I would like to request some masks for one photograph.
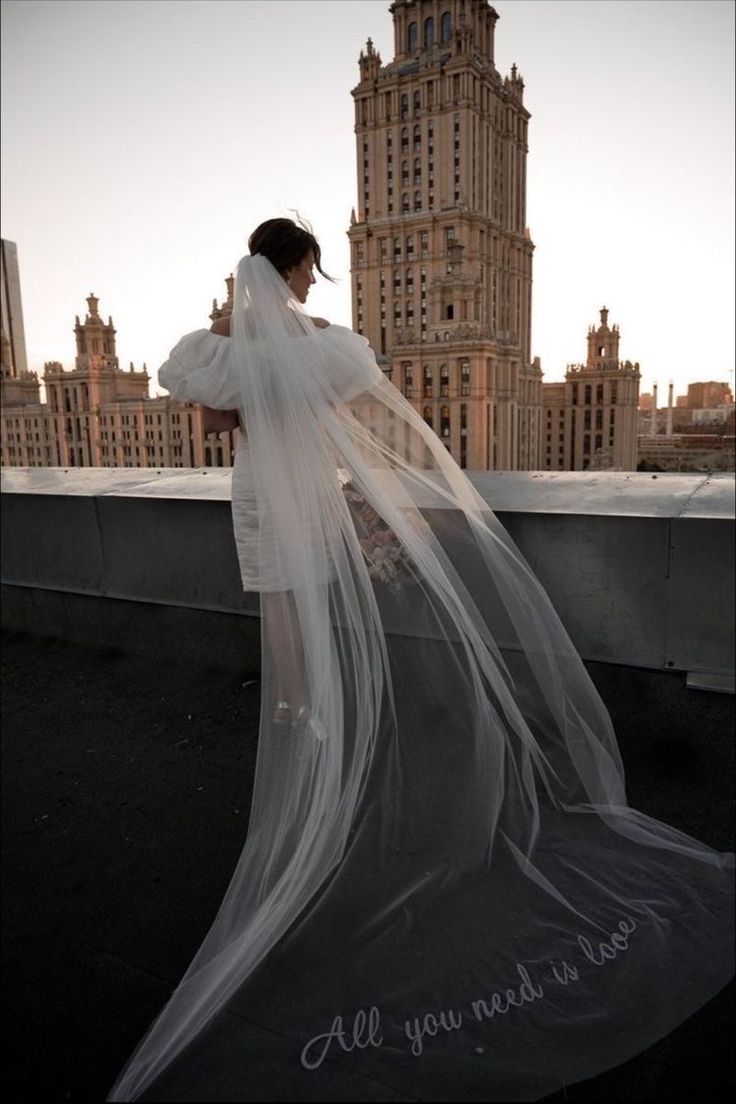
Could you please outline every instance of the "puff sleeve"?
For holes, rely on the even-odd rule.
[[[380,384],[384,378],[383,374],[377,364],[375,356],[366,338],[345,327],[333,324],[318,332],[325,356],[325,366],[330,385],[343,402],[348,402],[363,392]]]
[[[168,390],[173,397],[182,401],[199,403],[214,409],[226,410],[235,409],[242,405],[238,380],[231,354],[232,345],[228,337],[215,334],[208,330],[199,330],[183,337],[171,351],[168,359],[159,369],[158,376],[160,385]]]

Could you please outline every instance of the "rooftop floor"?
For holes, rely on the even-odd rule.
[[[26,1098],[46,1100],[103,1100],[121,1067],[189,963],[213,917],[241,849],[247,824],[257,739],[259,684],[256,619],[226,614],[75,595],[83,619],[102,606],[109,625],[124,615],[137,623],[146,647],[135,647],[131,632],[101,636],[98,643],[74,643],[74,634],[38,635],[16,630],[3,632],[3,859],[5,872],[3,906],[7,1079]],[[733,846],[733,697],[685,688],[685,675],[590,662],[589,669],[611,711],[626,767],[630,803],[722,850]],[[674,1033],[629,1063],[550,1098],[561,1101],[715,1101],[730,1098],[733,1087],[733,986]],[[366,1083],[336,1063],[327,1062],[315,1077],[313,1100],[398,1100],[389,1088]],[[265,1056],[262,1100],[294,1100],[281,1039],[274,1037]],[[224,623],[243,643],[238,652],[178,654],[166,643],[178,638],[203,639]]]

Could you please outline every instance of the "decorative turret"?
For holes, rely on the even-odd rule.
[[[587,368],[593,369],[609,365],[615,368],[618,363],[620,335],[618,326],[614,325],[611,329],[608,325],[608,309],[604,306],[600,311],[600,325],[597,329],[591,326],[588,331],[588,340]]]
[[[506,77],[503,82],[505,90],[515,99],[520,103],[523,102],[524,83],[523,79],[518,71],[516,64],[512,64],[510,76]]]
[[[116,333],[111,315],[106,325],[99,314],[98,307],[99,299],[91,292],[86,300],[88,307],[88,311],[84,324],[81,323],[78,314],[75,318],[75,334],[78,366],[82,366],[81,358],[95,357],[114,367],[117,367],[116,346],[115,337]]]
[[[234,277],[231,273],[225,280],[227,292],[227,298],[223,301],[222,306],[218,306],[217,300],[213,298],[212,305],[212,310],[209,317],[213,322],[221,318],[231,316],[234,304]]]
[[[381,58],[379,53],[375,49],[371,38],[368,38],[365,52],[361,51],[359,57],[360,77],[361,81],[377,79],[381,66]]]

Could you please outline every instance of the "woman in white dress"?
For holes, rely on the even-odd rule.
[[[302,308],[321,258],[312,234],[285,219],[258,228],[238,266],[230,334],[196,331],[177,344],[159,377],[176,397],[237,414],[245,432],[233,473],[233,519],[244,586],[262,593],[262,698],[257,765],[247,839],[219,912],[185,976],[122,1073],[109,1099],[265,1100],[257,1038],[277,1040],[290,1071],[288,1089],[275,1082],[272,1099],[325,1099],[329,1063],[338,1060],[394,1098],[527,1101],[600,1072],[651,1046],[717,992],[732,975],[733,856],[724,855],[628,806],[618,748],[607,711],[541,586],[508,535],[432,431],[381,372],[364,337],[309,317]]]

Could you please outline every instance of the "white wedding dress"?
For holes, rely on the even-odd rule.
[[[508,535],[431,430],[382,374],[365,339],[339,326],[317,331],[265,257],[245,257],[238,268],[230,339],[199,330],[175,346],[159,378],[175,397],[222,409],[238,408],[248,433],[233,468],[233,522],[244,587],[262,591],[262,700],[258,756],[248,832],[239,862],[213,924],[184,978],[119,1077],[110,1100],[264,1100],[255,1030],[286,1044],[300,1099],[318,1099],[325,1071],[333,1061],[401,1096],[419,1100],[532,1100],[622,1062],[665,1035],[719,991],[732,975],[733,856],[722,854],[628,806],[618,747],[607,712],[544,591]],[[286,697],[299,719],[287,724],[274,706]]]

